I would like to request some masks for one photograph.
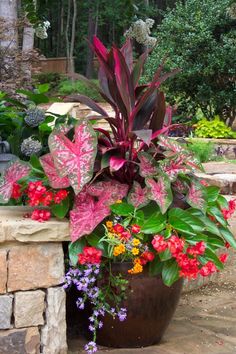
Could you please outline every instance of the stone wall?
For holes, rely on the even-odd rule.
[[[61,242],[68,239],[68,223],[53,220],[46,223],[37,223],[23,217],[25,209],[12,207],[6,208],[1,207],[0,224],[0,337],[0,354],[67,354],[65,293],[61,285],[64,274],[64,255]]]

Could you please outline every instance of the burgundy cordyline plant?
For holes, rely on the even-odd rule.
[[[219,250],[230,245],[236,248],[236,243],[227,221],[236,208],[236,201],[227,202],[217,187],[207,186],[195,176],[195,171],[202,170],[200,163],[186,147],[166,135],[171,123],[171,106],[166,106],[164,94],[160,89],[161,83],[177,72],[163,73],[163,66],[159,67],[150,84],[139,85],[139,81],[148,53],[142,54],[134,66],[131,43],[129,39],[120,50],[114,44],[109,52],[95,36],[92,46],[100,64],[99,74],[100,94],[114,110],[114,116],[110,116],[101,106],[88,97],[77,95],[76,99],[85,104],[98,114],[77,122],[70,118],[62,124],[56,125],[48,140],[50,152],[39,159],[32,157],[29,164],[17,161],[10,165],[0,180],[0,203],[6,203],[11,199],[20,199],[23,193],[24,202],[34,206],[48,206],[53,214],[61,218],[68,214],[70,221],[70,229],[72,242],[69,247],[71,264],[65,278],[65,288],[74,285],[82,293],[77,302],[78,309],[82,309],[88,299],[92,305],[93,310],[89,328],[94,337],[85,347],[88,353],[96,352],[96,331],[103,326],[101,318],[107,313],[122,320],[126,319],[126,310],[121,303],[125,298],[126,280],[109,272],[109,285],[102,285],[103,271],[111,268],[111,263],[115,261],[133,261],[133,268],[129,270],[130,275],[140,273],[147,264],[152,276],[161,273],[164,284],[170,286],[181,277],[193,279],[198,275],[207,276],[222,268],[228,255],[224,254],[219,255]],[[41,221],[47,220],[50,215],[49,210],[36,211],[34,219]],[[108,125],[108,129],[93,126],[91,121],[105,119]],[[117,290],[111,294],[112,288]],[[114,308],[109,303],[115,303]]]

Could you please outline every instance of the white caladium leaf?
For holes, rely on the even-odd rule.
[[[179,153],[186,152],[185,146],[184,146],[176,141],[175,139],[172,139],[166,136],[162,135],[159,137],[158,145],[162,147],[166,150],[167,150],[167,155],[169,156],[174,154],[174,155]]]
[[[128,203],[133,205],[136,208],[140,208],[148,204],[149,202],[148,196],[147,193],[147,188],[142,188],[140,184],[138,182],[134,181],[133,186],[128,196]]]
[[[152,176],[157,175],[158,171],[157,165],[155,160],[152,156],[145,152],[140,152],[138,155],[139,161],[140,161],[139,165],[140,175],[143,177],[148,177]]]
[[[202,186],[198,183],[196,183],[192,182],[189,188],[186,198],[187,203],[194,208],[201,209],[199,210],[205,211],[207,205],[205,200]]]
[[[54,130],[49,137],[49,147],[57,170],[61,177],[68,176],[69,181],[75,192],[76,195],[82,190],[83,186],[87,184],[91,179],[93,175],[94,163],[97,152],[97,137],[92,125],[88,122],[83,122],[76,126],[73,142],[67,138],[65,134],[58,129]]]
[[[146,178],[146,184],[149,189],[149,199],[154,200],[158,205],[159,206],[162,213],[163,214],[167,211],[168,207],[172,204],[173,199],[170,182],[169,178],[163,175],[159,175],[156,179],[152,178]]]
[[[74,209],[70,213],[70,221],[71,237],[73,242],[82,236],[90,234],[98,225],[102,220],[110,214],[110,210],[109,206],[114,203],[119,199],[123,199],[127,195],[128,189],[128,185],[122,184],[116,181],[105,181],[95,183],[88,187],[86,186],[77,196],[75,202]]]
[[[48,177],[49,183],[51,187],[56,189],[59,188],[66,188],[70,186],[70,184],[69,180],[67,176],[63,177],[60,177],[57,170],[56,169],[54,163],[54,161],[51,154],[50,153],[40,157],[40,162],[42,166],[47,177]]]
[[[4,172],[2,177],[0,179],[0,203],[7,203],[11,197],[12,192],[14,183],[15,183],[20,179],[26,176],[30,173],[31,169],[28,164],[19,160],[16,160],[8,165],[8,166]]]

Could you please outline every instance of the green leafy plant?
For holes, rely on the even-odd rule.
[[[234,119],[236,106],[235,93],[235,80],[236,70],[235,59],[236,55],[235,36],[236,32],[235,19],[230,16],[228,10],[233,0],[209,0],[205,1],[197,0],[187,0],[185,1],[177,1],[174,9],[167,12],[156,34],[158,43],[151,55],[146,67],[146,76],[147,82],[154,72],[155,68],[165,55],[167,56],[166,69],[169,70],[177,67],[182,69],[180,73],[165,83],[165,89],[172,104],[173,97],[177,96],[181,102],[186,103],[188,100],[190,104],[186,108],[181,104],[183,113],[184,109],[187,116],[190,112],[193,116],[200,106],[206,117],[211,119],[216,114],[229,119],[231,125]]]
[[[188,142],[188,147],[194,154],[198,158],[201,163],[207,162],[213,159],[216,154],[215,153],[215,144],[209,141],[207,142],[195,139],[190,139]]]
[[[103,102],[104,100],[96,88],[91,85],[88,85],[87,82],[81,80],[77,80],[73,81],[68,79],[61,82],[58,90],[59,94],[68,95],[75,93],[79,93],[79,94],[87,96],[94,100],[98,102]],[[89,80],[94,86],[98,84],[98,80]]]
[[[201,119],[196,125],[195,134],[197,137],[204,138],[236,138],[236,132],[235,132],[222,121],[219,116],[215,116],[215,118],[214,119],[209,121],[205,118]]]

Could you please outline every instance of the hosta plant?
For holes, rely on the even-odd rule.
[[[105,119],[110,129],[94,128],[90,122],[94,116],[76,123],[56,126],[50,135],[48,141],[50,152],[39,159],[31,157],[29,166],[19,161],[9,167],[0,182],[0,203],[22,199],[25,203],[37,208],[32,214],[32,218],[39,221],[46,221],[51,213],[61,218],[68,216],[70,220],[71,242],[69,247],[70,265],[65,281],[65,287],[74,284],[81,293],[76,305],[82,310],[87,300],[91,301],[93,312],[91,318],[90,329],[93,334],[93,340],[85,347],[89,354],[96,350],[96,330],[102,326],[102,318],[106,312],[124,321],[126,314],[126,309],[122,307],[122,302],[127,294],[127,280],[119,275],[112,275],[111,264],[115,262],[129,262],[130,266],[127,275],[134,276],[147,268],[152,276],[160,274],[165,285],[170,286],[181,277],[193,279],[199,275],[206,276],[222,269],[227,256],[223,249],[231,246],[236,248],[236,243],[227,221],[235,209],[236,201],[227,202],[219,193],[219,188],[205,185],[205,182],[197,179],[195,172],[202,169],[201,165],[192,153],[185,146],[166,136],[171,117],[171,108],[165,105],[164,95],[160,90],[160,84],[173,73],[162,74],[162,66],[158,69],[151,83],[145,86],[137,84],[147,55],[142,55],[133,68],[132,49],[129,40],[120,50],[114,45],[109,52],[95,36],[93,47],[100,63],[99,75],[101,87],[100,95],[111,104],[116,116],[109,116],[105,110],[89,98],[78,95],[79,100],[89,106],[100,115],[95,117]],[[103,274],[109,274],[109,283],[101,282]]]

